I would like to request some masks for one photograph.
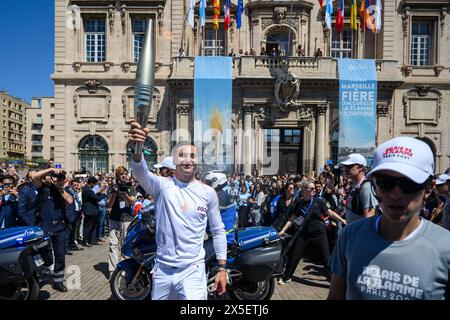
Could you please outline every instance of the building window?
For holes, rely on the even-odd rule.
[[[54,108],[55,106],[54,102],[53,104],[52,102],[50,105],[51,108]]]
[[[420,66],[433,64],[433,56],[432,52],[433,44],[433,23],[428,21],[429,22],[421,21],[413,21],[412,25],[411,44],[411,65]]]
[[[203,40],[202,51],[202,55],[207,56],[221,56],[225,55],[224,36],[224,32],[223,28],[220,23],[217,32],[217,40],[216,37],[216,30],[214,30],[212,24],[205,24],[205,39]]]
[[[146,22],[148,21],[142,20],[135,20],[132,22],[133,42],[133,54],[134,62],[138,62],[140,54],[141,51],[143,46],[145,36],[146,26]]]
[[[105,20],[85,20],[85,46],[86,62],[105,62]]]
[[[37,119],[38,118],[42,118],[42,114],[36,114]]]
[[[54,125],[50,125],[50,129],[53,130],[55,129],[55,126]]]
[[[55,137],[54,136],[50,136],[50,141],[55,141]]]
[[[55,115],[53,114],[51,114],[50,117],[51,119],[55,119]]]
[[[331,55],[332,58],[351,58],[352,48],[351,43],[352,45],[351,28],[345,29],[345,27],[341,35],[339,37],[336,31],[333,26],[332,32]]]
[[[269,157],[272,155],[272,147],[273,147],[272,143],[276,144],[277,146],[280,142],[280,129],[264,129],[264,138],[266,151],[265,155]]]
[[[282,143],[291,144],[296,144],[300,143],[301,137],[301,130],[297,129],[291,130],[293,129],[284,129],[282,133]]]

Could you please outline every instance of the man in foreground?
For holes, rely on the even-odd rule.
[[[330,261],[330,266],[333,273],[328,299],[406,300],[419,299],[449,299],[450,290],[449,283],[450,257],[450,232],[418,216],[433,186],[434,162],[433,153],[426,143],[410,137],[397,137],[380,145],[374,154],[373,169],[368,175],[373,185],[383,213],[382,215],[356,221],[344,228],[340,236]]]
[[[224,225],[221,219],[216,191],[195,179],[195,173],[198,163],[196,147],[187,143],[180,143],[172,149],[173,158],[176,168],[175,176],[171,179],[156,176],[149,171],[142,155],[133,154],[132,161],[133,172],[137,180],[146,191],[154,197],[157,216],[157,229],[156,233],[157,253],[155,266],[152,271],[153,275],[152,300],[207,300],[207,284],[205,270],[203,243],[207,220],[213,237],[214,246],[220,269],[214,285],[219,294],[225,293],[226,287],[226,255],[227,249]],[[134,146],[136,142],[144,143],[149,130],[141,128],[139,124],[132,122],[130,132],[130,143]]]

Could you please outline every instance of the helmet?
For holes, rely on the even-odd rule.
[[[227,183],[227,178],[225,174],[219,171],[213,170],[215,171],[212,171],[208,172],[204,178],[207,184],[213,188],[215,189]]]

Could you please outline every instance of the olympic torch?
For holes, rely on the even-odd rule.
[[[136,72],[135,83],[135,88],[134,111],[135,121],[140,124],[142,128],[146,128],[151,107],[155,77],[155,47],[154,34],[153,19],[148,19],[147,24],[144,42],[141,52]],[[134,154],[141,154],[142,150],[142,143],[136,142],[134,150]]]

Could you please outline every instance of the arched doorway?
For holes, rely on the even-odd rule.
[[[104,172],[108,172],[109,164],[108,145],[106,141],[101,137],[97,135],[91,135],[87,136],[81,140],[78,146],[79,160],[79,167],[80,171],[83,167],[89,171],[93,174],[95,174],[99,171]]]
[[[143,151],[144,157],[147,163],[149,168],[150,168],[154,167],[152,166],[157,163],[157,147],[153,140],[149,137],[148,136],[143,146]],[[128,143],[127,146],[127,164],[128,170],[131,170],[131,159],[132,151],[130,143]]]
[[[266,48],[267,54],[271,55],[272,50],[274,49],[279,52],[283,56],[288,56],[292,55],[292,48],[292,42],[293,37],[291,33],[291,36],[289,40],[289,31],[282,30],[274,30],[270,32],[267,36],[266,43]],[[290,41],[291,45],[289,46]]]

